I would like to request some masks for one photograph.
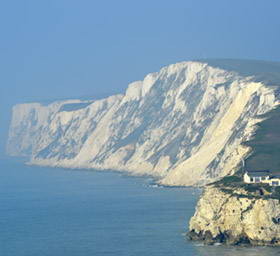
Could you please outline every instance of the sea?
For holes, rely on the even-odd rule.
[[[148,177],[132,177],[113,171],[72,170],[24,165],[23,161],[2,158],[0,162],[0,256],[161,256],[261,256],[280,255],[280,249],[265,247],[230,247],[222,245],[205,246],[201,243],[189,241],[186,235],[189,220],[194,213],[197,201],[201,193],[201,189],[191,188],[173,188],[159,187],[153,184],[153,180]]]

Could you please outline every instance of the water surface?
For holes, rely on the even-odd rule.
[[[111,256],[136,256],[185,255],[190,256],[195,255],[222,255],[247,255],[251,256],[260,255],[270,256],[279,254],[280,250],[273,248],[245,248],[218,246],[206,246],[188,241],[185,236],[188,221],[193,213],[199,193],[198,189],[164,188],[149,187],[150,180],[146,178],[139,178],[127,177],[118,173],[110,172],[80,171],[27,166],[8,160],[0,160],[0,256]]]

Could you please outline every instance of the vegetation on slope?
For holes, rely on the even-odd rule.
[[[245,166],[246,170],[269,170],[272,172],[280,172],[280,111],[280,106],[266,115],[267,119],[257,125],[258,127],[254,136],[252,140],[244,143],[244,144],[252,148],[251,155],[247,158],[245,162]]]
[[[273,187],[268,185],[270,184],[257,183],[259,184],[247,184],[243,182],[243,178],[240,172],[239,174],[231,176],[227,176],[218,181],[211,184],[209,185],[213,185],[218,188],[225,193],[231,194],[233,196],[249,198],[253,198],[274,199],[278,199],[280,202],[280,187]]]

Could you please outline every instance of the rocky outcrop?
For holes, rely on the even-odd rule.
[[[162,68],[159,72],[148,74],[143,80],[130,84],[124,95],[116,95],[105,99],[93,101],[60,101],[45,106],[39,103],[29,104],[21,104],[14,107],[7,150],[10,155],[21,156],[29,156],[32,164],[78,168],[111,169],[125,171],[135,175],[151,175],[158,178],[160,184],[172,186],[199,185],[211,182],[236,171],[241,161],[248,153],[249,149],[241,144],[253,135],[256,123],[261,120],[257,116],[268,112],[278,104],[278,97],[273,86],[268,87],[265,83],[243,75],[196,61],[179,63]]]
[[[278,219],[280,212],[280,203],[278,199],[272,199],[268,197],[262,197],[246,195],[247,192],[242,189],[235,189],[235,193],[229,193],[221,187],[212,186],[206,187],[197,205],[195,214],[191,219],[189,225],[189,237],[193,240],[202,240],[207,244],[220,243],[224,243],[232,245],[248,244],[255,245],[265,245],[280,246],[280,223]]]

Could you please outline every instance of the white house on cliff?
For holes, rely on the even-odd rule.
[[[264,170],[262,171],[246,171],[243,177],[243,181],[246,183],[250,184],[259,183],[265,183],[270,185],[271,186],[280,186],[280,174],[276,174],[272,173],[268,170]]]

